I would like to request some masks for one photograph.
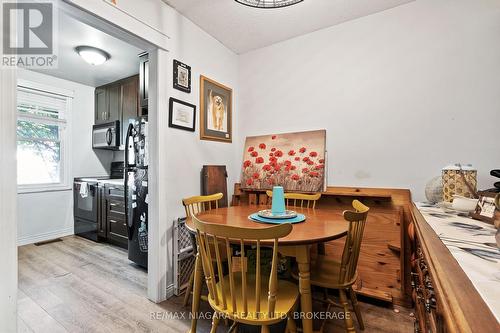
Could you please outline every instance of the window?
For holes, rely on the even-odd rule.
[[[71,97],[63,94],[59,90],[19,81],[17,92],[17,159],[18,191],[23,192],[44,191],[70,188],[69,156],[68,152],[69,142],[69,111],[71,104]]]

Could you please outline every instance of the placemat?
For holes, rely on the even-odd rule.
[[[258,213],[255,213],[248,216],[249,219],[254,221],[256,222],[274,224],[293,223],[291,224],[298,223],[305,221],[306,219],[305,215],[301,214],[297,214],[297,216],[293,218],[287,219],[274,219],[264,218],[258,215]]]

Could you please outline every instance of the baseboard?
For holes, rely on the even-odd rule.
[[[169,284],[171,285],[167,286],[166,293],[166,298],[167,300],[173,297],[174,295],[174,286],[173,284]]]
[[[73,226],[68,228],[62,229],[54,231],[23,237],[18,238],[17,242],[19,247],[20,246],[26,245],[38,242],[45,241],[56,238],[65,236],[72,235],[74,234],[74,230]]]

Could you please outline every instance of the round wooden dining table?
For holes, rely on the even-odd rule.
[[[299,276],[299,286],[303,332],[308,333],[313,333],[312,312],[312,297],[310,281],[310,252],[311,246],[344,237],[347,233],[348,224],[343,218],[341,211],[332,209],[318,209],[293,207],[294,210],[306,216],[306,221],[299,223],[293,224],[293,231],[287,236],[278,240],[279,252],[283,255],[295,258],[298,264]],[[272,224],[260,223],[249,219],[249,215],[263,209],[268,209],[268,206],[257,206],[237,206],[215,209],[198,214],[197,218],[204,222],[256,229],[268,227]],[[201,260],[196,256],[192,309],[191,333],[196,333],[197,322],[203,278]],[[188,218],[186,225],[191,231],[195,231],[192,221]]]

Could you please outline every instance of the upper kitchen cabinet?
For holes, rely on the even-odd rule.
[[[141,115],[147,115],[148,111],[148,98],[149,66],[149,60],[148,53],[144,53],[139,56],[140,60],[139,89],[139,102],[141,110]]]
[[[135,75],[103,86],[95,88],[95,124],[99,124],[117,121],[120,121],[120,142],[125,142],[125,135],[128,125],[128,119],[137,117],[139,114],[139,75]]]

